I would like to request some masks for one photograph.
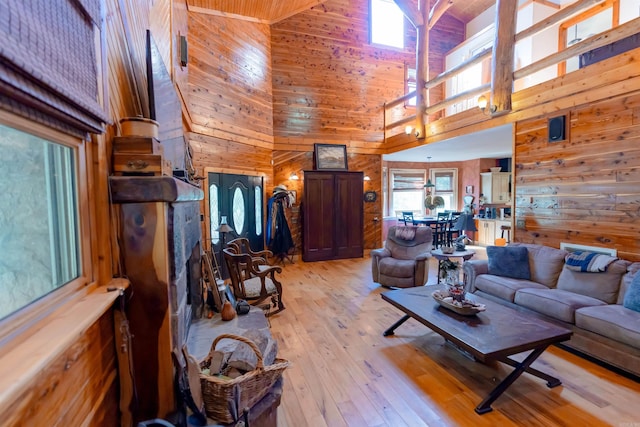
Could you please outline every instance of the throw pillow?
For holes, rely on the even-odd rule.
[[[488,266],[488,273],[493,275],[530,280],[531,276],[530,272],[529,263],[528,251],[526,247],[516,246],[487,246]]]
[[[640,312],[640,271],[634,277],[626,292],[623,302],[624,307],[632,310]]]

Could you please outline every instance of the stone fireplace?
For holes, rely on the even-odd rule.
[[[111,176],[110,183],[113,203],[119,208],[119,243],[123,272],[132,284],[127,310],[132,336],[132,353],[134,377],[138,399],[131,410],[136,421],[166,417],[175,410],[174,370],[171,352],[185,344],[192,318],[202,315],[202,299],[200,258],[202,246],[200,219],[200,201],[204,195],[202,190],[181,180],[167,176]]]

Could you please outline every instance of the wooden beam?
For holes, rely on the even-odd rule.
[[[437,0],[435,4],[429,13],[428,20],[428,28],[431,29],[449,8],[454,4],[454,0]]]
[[[492,52],[492,48],[486,48],[472,57],[466,61],[440,74],[426,83],[427,90],[442,83],[456,75],[461,73],[469,68],[474,65],[483,61],[491,56]]]
[[[640,18],[636,18],[621,25],[595,35],[584,40],[559,52],[550,55],[540,60],[518,70],[513,73],[515,79],[520,79],[552,65],[597,48],[608,45],[614,42],[638,33],[640,30]]]
[[[511,95],[513,88],[513,75],[514,57],[516,24],[517,16],[517,0],[498,0],[496,6],[496,16],[495,21],[496,29],[492,60],[492,96],[490,108],[500,112],[507,112],[511,110]]]
[[[423,25],[425,21],[421,13],[414,2],[407,0],[393,0],[396,4],[401,10],[405,16],[411,23],[415,28],[417,28]]]
[[[517,42],[527,37],[534,35],[543,30],[548,28],[553,25],[564,20],[569,17],[580,12],[587,7],[593,5],[603,2],[604,0],[580,0],[564,8],[533,25],[527,28],[516,35],[515,40]]]
[[[428,101],[428,90],[425,85],[428,79],[428,59],[429,31],[427,25],[424,24],[416,29],[417,35],[416,60],[417,65],[416,70],[416,120],[415,128],[416,136],[420,139],[425,138],[425,111]],[[427,22],[428,4],[428,0],[419,0],[420,10],[423,17],[423,22]]]
[[[485,93],[490,90],[490,84],[488,83],[478,87],[459,93],[454,96],[450,97],[443,101],[429,106],[425,111],[428,116],[449,106],[470,98],[473,98]]]

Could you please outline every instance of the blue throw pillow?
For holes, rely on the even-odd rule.
[[[529,264],[528,251],[526,247],[520,246],[488,246],[486,250],[488,258],[488,273],[493,275],[530,280],[531,277]]]
[[[634,277],[626,292],[623,302],[624,307],[632,310],[640,312],[640,271]]]

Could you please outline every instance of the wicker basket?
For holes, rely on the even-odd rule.
[[[255,353],[257,357],[257,364],[256,369],[234,379],[222,378],[201,373],[200,376],[203,398],[207,415],[217,421],[225,423],[235,422],[242,414],[245,408],[250,408],[267,394],[270,389],[289,365],[288,360],[276,358],[273,364],[264,366],[262,353],[252,341],[242,336],[230,334],[221,334],[213,341],[209,355],[200,363],[201,369],[209,368],[213,352],[218,342],[225,338],[237,340],[247,344]]]

